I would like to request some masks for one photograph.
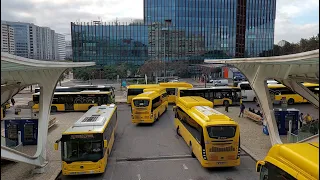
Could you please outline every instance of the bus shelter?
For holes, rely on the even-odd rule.
[[[94,66],[95,62],[83,62],[79,63],[67,62],[42,61],[30,59],[12,55],[7,53],[1,52],[1,105],[2,105],[9,100],[16,94],[24,88],[34,84],[38,84],[40,88],[40,103],[38,125],[38,131],[37,150],[34,156],[29,156],[20,152],[10,148],[1,143],[1,158],[9,160],[22,162],[34,165],[38,167],[35,172],[42,173],[47,162],[46,159],[46,148],[48,129],[50,111],[53,93],[60,77],[68,68],[79,67]]]
[[[237,68],[248,80],[260,103],[260,105],[267,123],[272,145],[277,144],[281,144],[282,142],[279,135],[274,113],[272,109],[272,103],[266,81],[269,79],[274,79],[283,84],[306,99],[317,107],[319,107],[319,97],[301,84],[301,82],[319,83],[319,49],[311,51],[295,54],[281,56],[249,58],[227,59],[220,60],[212,59],[207,59],[203,61],[210,67],[214,64],[226,64]]]

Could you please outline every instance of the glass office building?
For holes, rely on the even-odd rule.
[[[189,64],[193,64],[202,63],[204,59],[209,58],[219,59],[224,58],[259,57],[260,56],[272,56],[274,40],[274,27],[276,7],[276,0],[144,0],[144,16],[143,23],[138,24],[134,23],[122,24],[106,24],[101,22],[85,23],[71,23],[73,55],[74,61],[94,61],[100,66],[120,63],[124,62],[136,65],[141,65],[147,60],[163,60],[167,61],[182,60],[188,60]]]

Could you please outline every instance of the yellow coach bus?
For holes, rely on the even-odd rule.
[[[84,115],[62,134],[62,138],[56,141],[55,145],[55,150],[59,149],[59,142],[61,142],[62,174],[65,175],[93,174],[102,173],[104,172],[107,165],[109,155],[110,155],[115,139],[115,133],[117,125],[117,107],[113,104],[105,105],[92,107],[89,111],[84,114]]]
[[[135,85],[129,85],[127,88],[127,102],[130,106],[131,104],[132,98],[133,98],[138,95],[144,92],[142,91],[147,88],[154,88],[159,87],[159,84],[137,84]]]
[[[274,98],[274,103],[279,103],[283,97],[285,97],[287,101],[288,104],[291,105],[297,103],[304,103],[308,102],[307,100],[298,94],[292,91],[292,90],[281,84],[268,84],[268,89],[269,87],[270,94],[272,94]],[[303,83],[303,85],[316,94],[319,95],[319,84],[309,83]]]
[[[153,91],[145,90],[148,91],[138,95],[132,99],[131,112],[132,110],[132,123],[136,124],[139,123],[154,123],[154,121],[159,120],[160,116],[166,111],[168,107],[168,103],[166,95],[166,91],[164,89],[162,92],[157,90]]]
[[[178,97],[193,96],[199,96],[204,98],[214,103],[215,107],[217,105],[227,105],[225,104],[234,105],[239,105],[242,101],[241,93],[241,89],[237,87],[232,87],[225,86],[221,87],[201,88],[193,88],[189,89],[185,88],[178,88],[177,91],[176,96]]]
[[[188,89],[193,88],[193,85],[189,83],[183,82],[169,82],[165,83],[159,83],[160,87],[162,87],[166,88],[166,91],[168,95],[168,103],[175,103],[176,99],[176,89],[179,88],[183,88]]]
[[[98,91],[92,91],[70,92],[55,92],[52,101],[51,108],[51,112],[64,111],[86,111],[90,109],[90,108],[94,106],[98,106],[104,104],[110,104],[112,103],[111,92],[103,92],[96,90]],[[33,109],[37,111],[39,110],[39,102],[40,92],[33,94],[33,100],[34,104]]]
[[[256,171],[260,173],[260,180],[284,180],[282,179],[291,180],[319,180],[319,143],[294,143],[292,144],[278,144],[273,146],[269,151],[267,155],[263,161],[258,161],[256,165]]]
[[[213,109],[213,103],[201,97],[190,96],[188,97],[182,97],[178,98],[176,106],[174,107],[175,115],[174,123],[177,134],[182,137],[189,147],[191,155],[197,158],[203,167],[231,167],[240,165],[240,132],[238,124],[227,116]]]

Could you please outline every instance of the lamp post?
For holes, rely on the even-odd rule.
[[[168,26],[171,24],[171,20],[165,20],[165,26],[166,27],[162,28],[162,32],[164,32],[164,82],[166,79],[166,75],[167,77],[166,72],[166,35],[165,31],[167,31],[169,34],[169,30]]]

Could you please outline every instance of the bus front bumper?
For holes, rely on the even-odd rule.
[[[230,167],[239,166],[240,164],[240,159],[235,160],[221,161],[209,161],[203,160],[201,163],[202,166],[206,168],[219,167]]]
[[[132,119],[132,123],[136,124],[139,123],[154,123],[154,120],[152,119]]]
[[[75,175],[90,174],[99,174],[105,172],[101,169],[96,169],[94,170],[88,170],[76,171],[62,170],[62,174],[65,175]]]

